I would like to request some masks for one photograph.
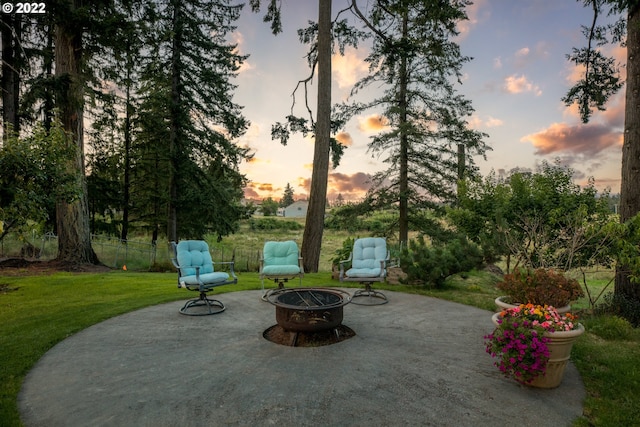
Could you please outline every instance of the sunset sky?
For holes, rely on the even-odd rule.
[[[572,47],[586,44],[580,27],[591,23],[590,9],[582,7],[583,2],[574,0],[476,0],[468,10],[470,20],[461,25],[458,40],[463,54],[475,58],[463,68],[464,79],[459,91],[472,101],[476,112],[469,120],[473,127],[489,135],[486,141],[491,148],[486,160],[476,159],[483,174],[508,172],[514,168],[533,169],[544,160],[553,161],[558,158],[576,171],[576,181],[583,184],[592,175],[599,189],[609,187],[613,193],[619,193],[624,101],[624,90],[607,104],[607,111],[595,113],[589,125],[581,124],[576,107],[568,108],[560,101],[580,72],[565,59]],[[298,81],[307,77],[309,73],[304,56],[307,48],[298,42],[297,29],[306,26],[308,20],[317,20],[317,0],[282,0],[284,33],[273,37],[261,14],[253,14],[246,6],[234,37],[241,53],[250,55],[234,83],[238,85],[234,101],[244,106],[244,115],[252,124],[238,143],[250,147],[255,156],[253,160],[241,165],[241,170],[251,181],[245,192],[246,198],[259,199],[270,197],[280,199],[288,182],[294,190],[296,199],[306,198],[309,190],[313,157],[313,139],[294,135],[286,147],[270,138],[271,125],[290,114],[293,91]],[[374,113],[355,118],[338,138],[348,146],[339,167],[330,171],[328,197],[332,201],[340,193],[345,200],[358,200],[367,189],[370,175],[387,167],[378,159],[366,151],[370,137],[380,130],[384,124]],[[335,56],[332,61],[333,73],[332,99],[334,103],[346,99],[353,84],[368,72],[363,60],[367,53],[367,45],[357,49],[348,49],[345,56]],[[626,52],[618,46],[607,51],[624,63]],[[304,115],[303,92],[298,92],[295,114]],[[347,6],[347,0],[333,0],[333,15]],[[315,113],[315,85],[308,101]]]

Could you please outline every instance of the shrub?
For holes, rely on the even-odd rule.
[[[426,244],[423,237],[419,236],[416,240],[410,240],[408,249],[401,254],[401,266],[408,276],[407,281],[419,281],[440,288],[444,285],[446,278],[457,273],[470,271],[481,266],[483,257],[478,247],[463,237],[459,237],[446,243],[440,243],[430,246]]]
[[[635,327],[640,327],[640,302],[628,296],[621,294],[610,293],[604,296],[604,303],[598,306],[598,313],[613,314],[625,318]]]
[[[578,282],[574,279],[569,279],[562,274],[551,269],[524,269],[516,268],[513,273],[505,275],[503,280],[496,284],[498,289],[506,293],[511,300],[510,303],[531,303],[537,305],[550,305],[554,307],[563,307],[584,296],[584,292]]]

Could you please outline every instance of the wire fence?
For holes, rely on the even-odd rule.
[[[105,265],[114,268],[136,271],[167,270],[172,270],[168,245],[159,245],[138,240],[123,240],[115,237],[102,235],[91,235],[92,247],[98,258]],[[0,258],[14,258],[35,259],[45,261],[55,259],[58,253],[58,237],[52,233],[46,233],[42,235],[33,234],[28,238],[13,236],[6,236],[0,242]],[[225,262],[234,261],[235,271],[258,272],[261,249],[241,250],[210,247],[212,258],[215,262]]]

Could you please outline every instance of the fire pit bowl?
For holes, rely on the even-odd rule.
[[[276,322],[285,330],[295,332],[314,332],[333,329],[341,325],[343,318],[343,307],[351,301],[350,295],[346,291],[328,288],[293,288],[276,291],[270,294],[266,299],[276,307]]]

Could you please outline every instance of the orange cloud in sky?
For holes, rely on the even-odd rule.
[[[340,194],[344,200],[361,200],[371,186],[371,175],[362,172],[358,172],[352,175],[334,172],[329,174],[328,181],[327,199],[334,200]],[[298,178],[298,186],[304,188],[308,193],[310,189],[311,178]]]
[[[618,131],[613,131],[610,127],[600,124],[570,125],[563,123],[554,123],[549,128],[537,133],[524,136],[521,140],[523,142],[531,142],[536,149],[536,154],[543,155],[559,152],[568,152],[590,156],[594,156],[606,149],[613,146],[621,146],[623,137],[622,133]]]
[[[378,114],[374,114],[366,117],[360,117],[359,120],[358,129],[363,132],[370,132],[368,133],[378,132],[386,128],[389,123],[387,118]]]
[[[335,137],[336,140],[341,144],[347,147],[349,147],[353,145],[353,140],[351,136],[348,132],[339,132]]]

